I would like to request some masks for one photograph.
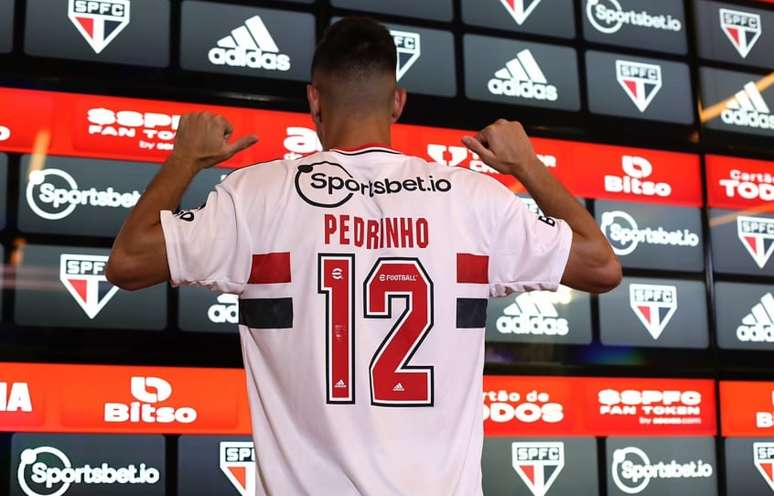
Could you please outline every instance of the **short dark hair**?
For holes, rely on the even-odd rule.
[[[396,69],[397,53],[392,36],[384,25],[369,17],[349,16],[338,21],[328,28],[316,48],[312,63],[312,76],[317,72],[323,72],[336,77],[348,79],[362,78],[374,75],[394,73]]]

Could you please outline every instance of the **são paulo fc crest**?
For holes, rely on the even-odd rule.
[[[753,458],[755,466],[768,484],[774,493],[774,443],[770,442],[759,442],[757,443],[753,443]]]
[[[116,293],[119,288],[109,283],[105,275],[105,269],[109,257],[100,255],[90,255],[62,254],[60,258],[60,280],[77,303],[90,319],[94,319]]]
[[[421,55],[421,39],[419,33],[395,30],[389,30],[392,36],[396,47],[397,57],[396,80],[400,81]]]
[[[737,219],[737,228],[738,236],[742,244],[760,269],[764,268],[774,251],[774,219],[762,217],[757,217],[739,216]]]
[[[677,290],[676,286],[645,284],[630,284],[630,306],[641,322],[654,339],[657,341],[673,316],[677,308]]]
[[[760,15],[737,10],[721,8],[719,11],[721,29],[742,58],[746,58],[749,53],[761,35],[762,32]]]
[[[621,86],[640,112],[645,112],[652,101],[662,86],[662,79],[661,68],[659,65],[644,63],[622,60],[616,60],[616,74],[617,80]]]
[[[501,0],[501,2],[511,16],[518,25],[522,25],[528,17],[531,14],[541,1],[542,0]]]
[[[256,489],[256,478],[255,455],[254,446],[253,442],[241,441],[233,441],[227,442],[220,442],[220,454],[219,459],[220,469],[237,490],[240,496],[254,496]]]
[[[68,17],[93,50],[98,54],[107,47],[130,22],[130,0],[69,0]]]
[[[546,496],[552,485],[556,480],[563,468],[565,463],[563,442],[513,442],[512,447],[512,465],[515,471],[530,490],[533,496]]]

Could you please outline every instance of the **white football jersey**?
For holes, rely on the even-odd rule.
[[[232,172],[209,196],[204,208],[181,213],[161,212],[172,285],[194,285],[239,295],[240,331],[248,385],[257,470],[255,495],[377,495],[468,496],[481,494],[482,414],[482,382],[487,298],[521,290],[556,290],[568,258],[572,236],[566,222],[533,215],[512,192],[493,179],[464,169],[441,166],[379,146],[354,150],[329,150],[297,160],[261,164]]]

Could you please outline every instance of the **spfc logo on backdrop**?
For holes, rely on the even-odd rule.
[[[241,496],[254,496],[256,489],[256,481],[255,454],[253,442],[239,441],[235,441],[227,442],[220,442],[220,451],[219,462],[221,470],[237,490]]]
[[[119,289],[109,283],[104,274],[109,256],[93,255],[62,254],[60,258],[60,279],[71,295],[90,319],[94,319]]]
[[[658,339],[673,316],[677,308],[677,290],[676,286],[644,284],[630,284],[630,306],[641,322],[652,336],[654,340]]]
[[[662,80],[661,67],[658,65],[622,60],[616,60],[616,76],[618,81],[621,86],[640,112],[645,112],[648,107],[662,86]]]
[[[516,472],[534,496],[545,496],[559,475],[565,463],[563,442],[513,442],[512,447],[512,466]]]
[[[746,58],[749,53],[759,38],[762,32],[760,15],[736,10],[721,8],[719,11],[721,28],[734,47],[738,52],[742,58]]]
[[[399,81],[408,71],[419,58],[421,55],[421,39],[418,33],[394,30],[389,30],[392,36],[396,47],[397,57],[396,80]]]
[[[503,5],[518,25],[522,25],[528,17],[534,10],[537,7],[541,0],[500,0]]]
[[[753,443],[753,455],[754,463],[756,467],[768,484],[774,493],[774,443],[767,442],[765,443]]]
[[[68,17],[95,52],[98,54],[107,47],[130,22],[130,0],[69,0]]]
[[[759,268],[763,269],[774,251],[774,219],[759,217],[738,216],[737,219],[737,227],[738,237]]]

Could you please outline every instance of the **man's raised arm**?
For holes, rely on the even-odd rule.
[[[199,171],[226,160],[257,142],[256,136],[245,136],[232,143],[228,143],[233,130],[225,118],[205,112],[189,114],[182,117],[176,136],[174,150],[127,218],[114,242],[112,251],[106,270],[106,277],[113,284],[125,290],[137,290],[167,281],[170,277],[165,244],[159,213],[164,210],[176,210],[184,193],[194,177]]]
[[[476,137],[466,137],[462,139],[466,146],[479,155],[482,161],[499,172],[512,175],[522,183],[541,209],[546,215],[564,220],[570,227],[573,233],[572,244],[568,261],[561,282],[569,287],[593,293],[601,293],[613,289],[621,282],[622,274],[620,263],[591,215],[546,168],[537,157],[521,124],[500,119],[480,132]]]

